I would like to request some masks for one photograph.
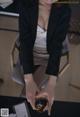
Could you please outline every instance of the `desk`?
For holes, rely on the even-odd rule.
[[[51,117],[80,117],[80,103],[72,102],[57,101],[55,101],[53,107],[51,108],[54,108],[54,112],[53,110],[52,113]],[[31,106],[30,106],[25,98],[21,97],[14,97],[4,96],[0,96],[0,108],[9,108],[11,114],[12,110],[12,106],[16,104],[21,103],[25,101],[26,101],[27,105],[28,104],[30,111],[30,112],[32,116],[30,117],[35,117],[36,114],[36,117],[43,117],[47,117],[47,112],[45,112],[44,111],[43,116],[40,115],[42,114],[37,113],[37,112],[32,110]]]

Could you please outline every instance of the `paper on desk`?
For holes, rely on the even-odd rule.
[[[16,114],[10,114],[9,117],[17,117]]]
[[[22,103],[21,103],[17,105],[14,106],[14,107],[17,117],[31,117],[26,103],[24,102]]]
[[[2,8],[6,8],[8,6],[13,3],[13,0],[0,0],[0,5]]]

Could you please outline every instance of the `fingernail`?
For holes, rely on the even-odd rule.
[[[31,101],[27,99],[27,100],[30,104]]]
[[[50,116],[50,112],[49,111],[48,116]]]
[[[43,111],[47,111],[48,110],[47,106]]]

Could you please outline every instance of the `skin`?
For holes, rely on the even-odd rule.
[[[33,79],[33,74],[24,74],[24,77],[26,89],[26,97],[28,101],[31,105],[33,108],[34,110],[35,108],[35,98],[45,97],[47,98],[49,103],[48,104],[47,108],[46,109],[48,110],[48,114],[50,115],[51,107],[54,101],[54,95],[56,83],[57,76],[52,75],[48,75],[49,79],[47,84],[46,87],[46,88],[40,90],[37,85]],[[52,3],[53,3],[58,0],[39,0],[39,14],[38,23],[41,27],[46,29],[47,31],[48,20],[49,16]]]
[[[38,24],[43,28],[46,30],[47,30],[48,22],[49,17],[52,3],[53,3],[58,0],[39,0],[39,13]]]
[[[57,1],[59,0],[38,0],[45,4],[49,4],[48,5],[56,2]]]

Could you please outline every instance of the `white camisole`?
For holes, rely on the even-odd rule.
[[[49,55],[47,52],[46,39],[47,31],[42,28],[38,25],[37,28],[37,33],[35,42],[33,51],[34,59],[35,63],[44,63],[42,62],[44,59],[48,59]]]

